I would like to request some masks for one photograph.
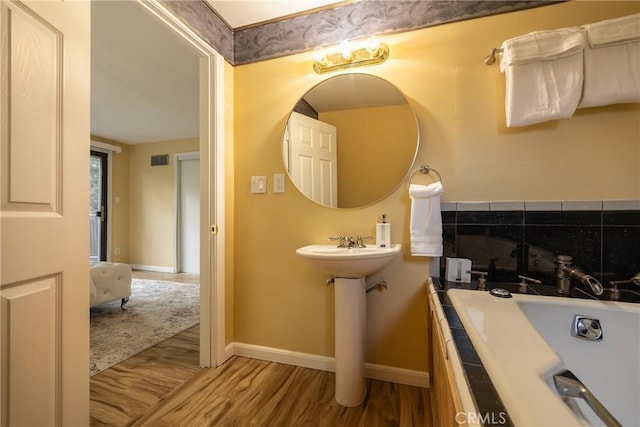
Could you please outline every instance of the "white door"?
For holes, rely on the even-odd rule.
[[[19,1],[3,0],[0,4],[1,111],[0,264],[0,356],[1,398],[0,424],[4,426],[89,425],[89,281],[88,184],[90,119],[89,114],[90,38],[90,1]]]
[[[289,152],[290,172],[293,181],[306,196],[317,202],[326,206],[337,207],[337,146],[336,127],[293,111],[289,120],[290,154]]]
[[[178,215],[179,265],[178,272],[199,274],[200,270],[200,201],[199,168],[200,162],[199,157],[196,153],[196,156],[184,157],[178,156],[178,176],[179,184],[178,189],[179,193],[178,200]]]

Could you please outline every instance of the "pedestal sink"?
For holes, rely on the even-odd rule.
[[[310,245],[297,249],[296,253],[308,260],[322,271],[334,277],[335,289],[335,350],[336,378],[335,399],[341,405],[351,407],[360,405],[366,394],[365,364],[364,359],[366,320],[366,276],[375,273],[387,265],[401,250],[401,244],[396,244],[388,248],[367,247],[363,248],[340,248],[330,245]]]

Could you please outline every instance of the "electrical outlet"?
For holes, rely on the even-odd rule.
[[[284,193],[285,191],[285,178],[284,174],[274,174],[273,177],[273,184],[274,188],[273,189],[274,193]]]
[[[118,247],[114,249],[114,254],[116,255],[120,255],[121,252],[120,247],[119,249]]]

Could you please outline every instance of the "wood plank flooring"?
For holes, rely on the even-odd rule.
[[[95,426],[125,426],[133,419],[147,412],[151,407],[200,371],[199,362],[199,324],[186,331],[95,375],[90,378],[90,425]]]
[[[131,426],[362,426],[426,426],[430,416],[427,389],[373,380],[368,380],[368,393],[362,405],[352,408],[341,407],[334,399],[334,373],[239,357],[234,357],[221,367],[204,369],[132,422]]]
[[[92,377],[90,381],[91,396],[90,410],[92,426],[294,426],[412,426],[430,426],[430,408],[428,390],[420,388],[373,380],[368,380],[368,393],[362,405],[354,408],[344,408],[334,400],[335,377],[334,373],[233,356],[226,364],[216,368],[199,369],[199,325],[190,329]],[[134,277],[179,281],[192,278],[160,275],[153,273],[134,272]]]

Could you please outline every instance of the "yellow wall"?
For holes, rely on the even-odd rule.
[[[337,127],[338,167],[338,206],[345,208],[364,206],[379,200],[395,188],[410,167],[416,151],[417,132],[414,113],[409,104],[338,111],[319,114],[319,120],[333,125]],[[362,179],[363,175],[369,179]]]
[[[198,138],[186,139],[134,145],[129,146],[129,246],[129,264],[158,267],[174,267],[175,229],[175,177],[174,173],[175,159],[174,154],[184,152],[197,152],[199,148]],[[161,155],[169,153],[169,166],[150,166],[150,159],[152,155]]]
[[[504,40],[532,31],[587,23],[638,12],[638,2],[568,2],[550,6],[423,29],[384,37],[392,52],[387,63],[359,70],[384,78],[404,92],[418,115],[421,141],[417,164],[426,163],[438,169],[444,178],[444,201],[465,200],[640,199],[640,148],[638,133],[639,105],[620,105],[579,111],[570,119],[523,128],[506,129],[504,114],[504,77],[497,66],[484,66],[483,57]],[[260,194],[249,194],[250,176],[285,172],[281,158],[282,136],[290,109],[305,92],[325,78],[311,72],[311,53],[305,53],[234,68],[235,88],[235,305],[234,328],[235,341],[332,357],[334,349],[333,288],[325,286],[326,277],[293,253],[296,248],[307,244],[327,242],[327,236],[340,235],[372,234],[380,212],[386,212],[392,225],[392,241],[406,245],[402,254],[383,271],[370,279],[369,285],[386,278],[389,290],[367,294],[367,362],[419,370],[427,370],[425,281],[428,275],[427,259],[409,256],[408,247],[409,200],[404,185],[380,203],[362,209],[336,210],[322,207],[302,197],[289,180],[285,194]]]

